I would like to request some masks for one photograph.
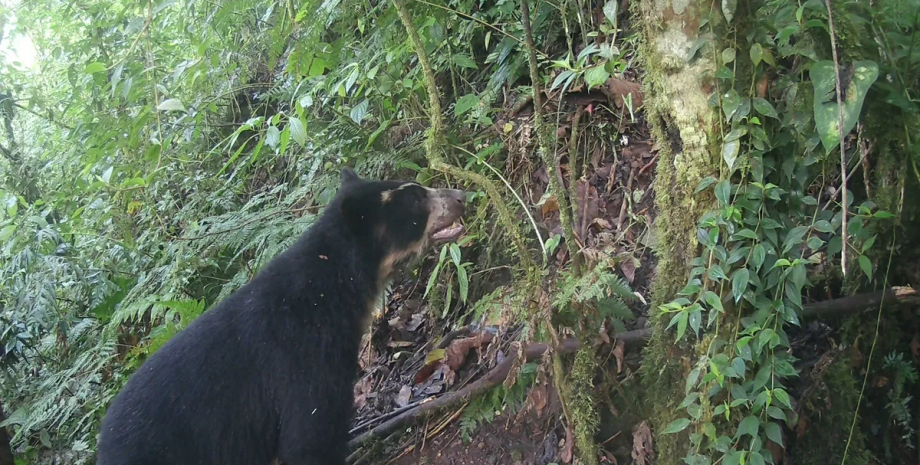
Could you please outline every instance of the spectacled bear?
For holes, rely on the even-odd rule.
[[[101,425],[97,454],[97,465],[267,465],[279,461],[286,465],[345,465],[348,431],[353,412],[353,383],[358,371],[358,353],[363,323],[394,270],[432,245],[458,239],[464,228],[458,222],[464,211],[464,191],[428,188],[412,182],[361,180],[351,170],[344,170],[339,191],[315,223],[294,245],[267,264],[251,281],[191,323],[143,363],[112,402]]]

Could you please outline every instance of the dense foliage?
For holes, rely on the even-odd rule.
[[[51,460],[61,455],[80,464],[91,458],[97,424],[108,401],[142,359],[209,306],[246,282],[261,265],[296,239],[336,188],[338,169],[347,164],[367,176],[408,175],[429,183],[419,145],[424,132],[424,91],[416,61],[389,3],[344,1],[283,2],[267,1],[64,2],[42,0],[1,10],[6,38],[28,35],[36,50],[34,67],[8,59],[1,68],[4,118],[0,227],[0,343],[3,368],[2,395],[15,448]],[[494,26],[482,27],[517,10],[509,1],[481,8],[474,1],[457,1],[446,7],[426,7],[416,24],[439,75],[450,78],[449,92],[459,101],[449,115],[459,128],[473,129],[489,122],[491,107],[502,85],[519,77],[524,60],[516,38]],[[493,151],[454,163],[488,163]],[[550,9],[540,8],[536,25],[539,35]]]
[[[697,359],[692,361],[680,406],[687,414],[664,427],[663,434],[675,434],[690,428],[690,449],[683,461],[692,464],[773,463],[777,456],[771,450],[788,446],[784,429],[800,424],[789,384],[798,374],[788,332],[800,326],[804,299],[814,285],[826,291],[880,287],[887,282],[890,253],[900,247],[892,220],[904,204],[904,183],[914,180],[882,171],[917,166],[919,150],[911,141],[918,124],[916,71],[920,65],[920,55],[913,51],[920,5],[907,2],[881,2],[871,9],[861,2],[838,2],[832,11],[823,1],[791,2],[773,0],[753,3],[724,2],[700,23],[705,37],[717,30],[728,33],[728,48],[718,49],[705,40],[694,53],[705,54],[716,66],[711,105],[718,113],[719,175],[704,178],[696,192],[713,192],[716,206],[699,220],[696,238],[703,253],[691,262],[690,280],[674,301],[660,306],[679,340],[697,341]],[[855,130],[862,113],[865,121],[891,118],[904,123],[868,136]],[[872,154],[877,171],[870,171],[866,141],[877,140],[882,154]],[[846,150],[847,184],[842,184],[840,150]],[[853,130],[856,137],[851,143],[846,135]],[[841,94],[835,93],[836,82],[841,82]],[[841,456],[822,457],[837,462]],[[916,439],[905,436],[909,447]]]

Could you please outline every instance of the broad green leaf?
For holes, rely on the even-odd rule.
[[[731,23],[734,17],[737,7],[737,0],[722,0],[721,5],[722,12],[727,22]]]
[[[740,268],[734,275],[732,281],[732,293],[736,303],[739,301],[747,289],[750,277],[749,272],[746,268]]]
[[[690,425],[691,421],[685,418],[675,420],[668,425],[660,434],[674,434],[684,430]]]
[[[478,96],[474,94],[468,94],[459,98],[456,103],[454,109],[455,116],[459,117],[466,113],[476,106],[479,106],[480,100]]]
[[[861,269],[870,281],[872,278],[872,266],[870,261],[867,256],[861,254],[858,258],[858,262]]]
[[[103,63],[99,62],[93,62],[86,66],[84,71],[88,74],[93,74],[106,71],[106,67]]]
[[[685,333],[687,327],[689,316],[689,311],[683,311],[675,315],[678,317],[677,326],[677,340],[681,339]]]
[[[740,147],[740,140],[734,139],[736,140],[727,141],[723,143],[722,155],[723,159],[731,172],[735,167],[735,162],[736,162]]]
[[[452,56],[452,60],[458,67],[470,69],[478,69],[478,68],[474,60],[467,55],[463,54],[456,54]]]
[[[305,125],[298,117],[294,116],[289,116],[289,125],[291,137],[302,147],[306,147],[306,137],[307,137]]]
[[[695,193],[698,193],[710,186],[718,181],[714,176],[708,176],[702,180],[701,180],[698,186],[695,191]]]
[[[610,76],[610,75],[604,68],[604,66],[597,65],[587,70],[584,75],[585,81],[589,89],[605,84]]]
[[[700,368],[694,368],[690,373],[687,378],[685,384],[685,393],[689,393],[696,385],[697,381],[699,380],[700,374]]]
[[[0,243],[5,243],[15,232],[17,228],[15,224],[4,227],[0,232]]]
[[[773,389],[773,396],[780,405],[787,408],[791,408],[791,404],[789,395],[785,390],[781,388]]]
[[[716,185],[715,190],[715,195],[718,201],[723,205],[728,205],[730,202],[730,197],[731,185],[728,180],[722,180]]]
[[[769,439],[778,445],[784,447],[782,436],[781,428],[778,424],[773,422],[769,422],[765,427],[765,432],[768,439]]]
[[[607,20],[613,25],[617,23],[618,1],[616,0],[608,0],[605,4],[603,8],[603,12]]]
[[[725,48],[721,53],[723,64],[728,64],[735,60],[736,56],[736,50],[733,48]]]
[[[281,136],[281,131],[275,126],[269,126],[266,132],[266,136],[265,140],[269,147],[275,148],[279,144]]]
[[[454,262],[455,266],[460,267],[461,265],[461,252],[459,246],[455,243],[451,243],[449,246],[449,250],[451,257],[452,261]]]
[[[700,325],[702,320],[701,311],[698,304],[696,306],[697,308],[692,310],[687,313],[689,313],[688,322],[690,327],[694,332],[697,338],[699,338],[699,333]]]
[[[365,117],[368,111],[369,104],[369,100],[365,99],[357,105],[352,108],[349,115],[352,120],[357,124],[361,124]]]
[[[758,65],[762,61],[764,52],[762,47],[759,43],[755,43],[751,48],[749,54],[750,52],[750,57],[754,65]]]
[[[752,254],[751,263],[752,267],[756,270],[759,270],[765,259],[766,254],[765,249],[763,245],[758,243],[758,244],[754,246]]]
[[[843,90],[843,127],[840,128],[838,104],[836,100],[836,77],[834,63],[828,60],[813,63],[810,74],[814,90],[814,115],[816,127],[821,137],[821,141],[827,154],[839,147],[840,133],[847,134],[852,130],[858,120],[865,97],[872,84],[876,81],[879,72],[877,64],[871,61],[860,61],[853,64],[852,77],[848,87]]]
[[[778,118],[778,115],[771,103],[764,99],[756,96],[753,100],[753,106],[755,110],[762,115],[774,118]]]
[[[710,308],[719,312],[720,313],[724,313],[724,309],[721,300],[717,294],[712,291],[707,290],[703,292],[702,297],[704,301]]]
[[[157,107],[158,110],[163,111],[178,111],[187,112],[184,106],[180,100],[173,98],[162,101]]]
[[[737,438],[745,434],[747,434],[754,438],[758,436],[760,425],[760,420],[755,416],[746,416],[741,422],[738,427],[735,437]]]

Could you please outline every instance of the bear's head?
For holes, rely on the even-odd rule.
[[[346,168],[342,173],[342,183],[338,195],[341,202],[341,212],[347,226],[357,239],[360,246],[380,262],[380,274],[382,278],[388,277],[396,265],[417,257],[433,246],[455,240],[463,234],[464,228],[459,221],[464,212],[465,191],[451,189],[435,189],[426,187],[414,182],[361,180],[352,170]]]

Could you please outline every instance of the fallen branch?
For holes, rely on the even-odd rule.
[[[406,423],[430,412],[457,405],[475,396],[479,395],[504,382],[515,361],[514,357],[508,357],[481,378],[461,389],[444,395],[428,402],[423,402],[416,408],[390,419],[383,423],[349,441],[349,447],[353,448],[370,439],[387,435]],[[639,330],[623,333],[617,337],[628,345],[642,345],[650,332],[646,330]],[[547,343],[531,343],[524,350],[524,355],[527,361],[532,361],[541,357],[547,348]],[[571,353],[577,350],[579,346],[578,339],[567,339],[562,341],[556,350],[560,353]]]
[[[433,400],[420,402],[414,409],[405,411],[349,441],[348,446],[353,449],[370,439],[388,435],[407,423],[428,413],[455,406],[487,391],[505,381],[516,359],[508,357],[481,378],[459,390],[448,393]],[[910,287],[892,287],[885,291],[857,295],[810,304],[805,306],[801,315],[803,319],[818,318],[835,318],[875,308],[882,302],[883,295],[887,303],[896,304],[920,304],[920,292]],[[630,331],[617,335],[617,339],[624,342],[627,347],[643,346],[652,333],[651,327],[645,329]],[[531,343],[524,350],[524,355],[527,361],[532,361],[542,357],[547,348],[547,343]],[[570,338],[562,341],[557,349],[558,353],[573,353],[580,347],[577,339]]]

